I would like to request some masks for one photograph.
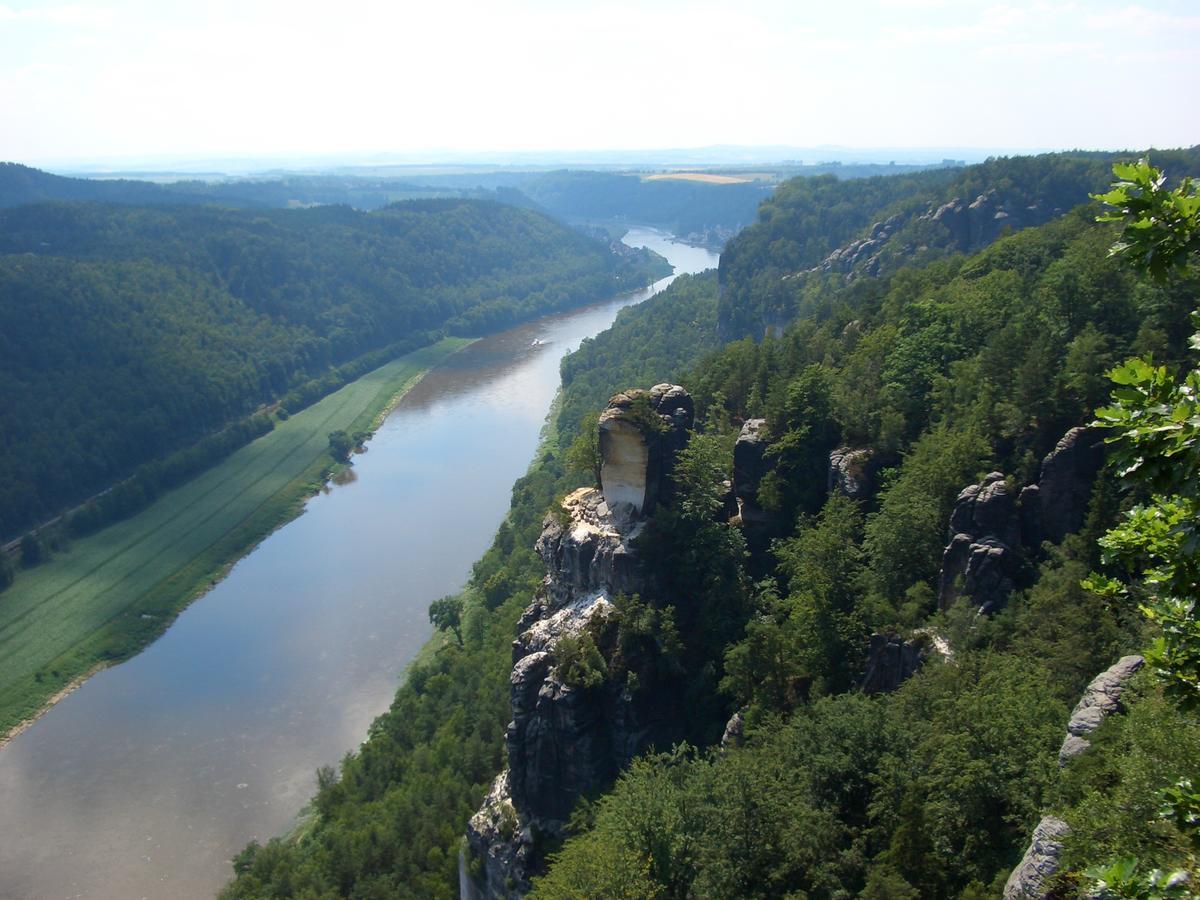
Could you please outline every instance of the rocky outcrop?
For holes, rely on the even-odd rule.
[[[667,746],[681,739],[673,691],[655,691],[653,683],[635,691],[624,682],[569,683],[560,671],[566,647],[585,641],[609,658],[616,643],[617,609],[612,600],[619,594],[653,595],[654,586],[639,564],[635,543],[653,510],[670,499],[674,457],[686,444],[693,413],[691,397],[676,385],[659,385],[649,391],[630,391],[615,395],[600,419],[602,489],[582,488],[565,497],[560,509],[546,518],[536,548],[547,569],[542,588],[519,622],[510,681],[511,720],[505,735],[508,765],[468,824],[464,893],[483,898],[520,897],[543,867],[546,841],[559,837],[579,796],[604,788],[634,757],[653,745]]]
[[[1039,539],[1058,543],[1069,533],[1077,531],[1083,525],[1096,478],[1105,461],[1105,443],[1106,429],[1091,427],[1077,427],[1069,430],[1044,459],[1037,488],[1037,517],[1040,527]]]
[[[742,707],[731,716],[726,725],[720,743],[721,750],[740,747],[744,745],[745,717],[746,707]]]
[[[768,445],[766,424],[764,419],[756,418],[744,422],[734,447],[733,460],[733,491],[737,504],[737,513],[743,523],[760,521],[765,518],[765,514],[758,502],[758,490],[762,479],[769,469],[765,456]]]
[[[599,440],[602,462],[600,476],[602,493],[612,515],[619,520],[633,520],[642,515],[650,515],[659,501],[669,502],[671,491],[670,473],[673,469],[675,454],[685,445],[694,417],[693,400],[681,386],[660,383],[649,391],[631,390],[614,395],[599,418]]]
[[[1145,664],[1141,655],[1130,655],[1123,658],[1093,679],[1074,709],[1068,722],[1067,733],[1059,753],[1059,766],[1064,766],[1091,746],[1087,738],[1108,716],[1122,711],[1120,699],[1130,680]],[[1067,823],[1049,814],[1041,820],[1034,830],[1030,844],[1021,861],[1008,877],[1003,894],[1004,900],[1042,900],[1049,896],[1048,884],[1058,870],[1063,846],[1062,839],[1069,831]]]
[[[1024,557],[1036,557],[1044,540],[1058,543],[1083,525],[1097,476],[1105,462],[1104,429],[1078,426],[1069,430],[1043,461],[1038,483],[1024,486],[1015,502],[1001,472],[990,473],[980,484],[967,486],[957,497],[951,516],[949,542],[943,553],[938,592],[940,609],[947,609],[962,597],[970,597],[983,613],[999,609],[1015,586]]]
[[[1014,586],[1019,563],[1020,529],[1012,496],[1002,474],[994,471],[980,483],[966,487],[956,499],[950,522],[950,541],[943,554],[938,593],[940,609],[946,610],[961,598],[967,597],[984,612],[1001,608]]]
[[[870,636],[866,669],[861,688],[865,694],[891,693],[918,670],[925,660],[926,646],[923,640],[905,640],[895,635],[875,633]]]
[[[961,198],[955,198],[920,217],[939,224],[948,230],[956,248],[964,253],[976,250],[992,242],[1004,234],[1005,230],[1015,230],[1044,220],[1035,207],[1019,210],[1011,206],[992,188],[969,203]]]
[[[830,452],[827,488],[829,493],[838,492],[852,500],[863,502],[873,497],[875,469],[872,451],[868,448],[841,447]]]
[[[1067,734],[1059,753],[1059,765],[1064,766],[1072,759],[1087,750],[1090,746],[1087,736],[1094,732],[1107,717],[1122,710],[1120,699],[1130,679],[1144,664],[1144,658],[1139,655],[1130,655],[1122,658],[1108,669],[1101,673],[1089,684],[1068,721]]]
[[[633,543],[642,533],[645,521],[620,522],[613,515],[601,492],[593,488],[580,488],[563,499],[560,514],[547,516],[535,547],[551,575],[546,578],[542,595],[526,613],[526,617],[543,618],[566,606],[578,596],[598,588],[610,594],[640,592],[645,583],[637,562]]]
[[[841,272],[872,277],[878,274],[882,263],[882,252],[886,245],[903,223],[904,216],[897,214],[884,221],[874,223],[866,238],[853,241],[829,254],[814,271]]]
[[[1058,870],[1063,847],[1062,839],[1070,830],[1063,820],[1047,815],[1036,825],[1030,844],[1018,866],[1011,873],[1005,885],[1003,896],[1004,900],[1039,900],[1046,897],[1048,883]]]

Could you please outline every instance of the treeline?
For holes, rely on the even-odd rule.
[[[1124,503],[1107,477],[1098,481],[1080,533],[1032,551],[1003,610],[981,618],[969,604],[938,610],[935,582],[956,493],[997,468],[1019,486],[1035,478],[1041,459],[1068,427],[1088,421],[1107,391],[1106,369],[1129,353],[1150,351],[1163,362],[1184,359],[1197,276],[1158,286],[1139,279],[1107,254],[1116,234],[1085,207],[968,256],[950,255],[831,285],[808,314],[760,341],[739,340],[696,361],[718,299],[709,276],[681,280],[568,360],[557,438],[514,489],[513,509],[466,591],[462,635],[415,669],[362,748],[320,779],[314,823],[299,841],[254,845],[238,858],[228,896],[457,896],[456,855],[463,828],[502,762],[511,630],[544,573],[531,548],[549,499],[594,477],[589,470],[566,471],[562,449],[578,428],[578,412],[599,409],[606,391],[671,378],[693,391],[701,424],[679,463],[676,501],[659,514],[641,549],[662,588],[629,619],[674,621],[671,666],[681,663],[691,746],[657,749],[620,778],[610,795],[580,799],[568,839],[535,889],[535,896],[980,898],[996,896],[1043,810],[1070,802],[1082,834],[1118,820],[1139,847],[1179,840],[1168,824],[1135,824],[1095,798],[1106,777],[1120,780],[1126,795],[1160,786],[1156,770],[1200,774],[1183,748],[1198,746],[1200,727],[1150,699],[1095,758],[1097,776],[1059,771],[1055,759],[1070,708],[1093,675],[1144,641],[1139,617],[1080,586],[1100,560],[1096,543]],[[761,490],[770,540],[747,543],[721,519],[734,437],[742,420],[767,418],[772,471]],[[948,661],[932,648],[922,670],[893,693],[869,698],[857,690],[872,632],[949,646]],[[830,450],[842,444],[871,452],[879,469],[871,499],[856,503],[826,491]],[[767,206],[760,225],[728,248],[735,260],[772,228],[776,241],[753,249],[775,273],[787,271],[803,234],[782,227]],[[755,266],[725,270],[722,289],[766,310]],[[735,710],[744,714],[744,746],[713,747]],[[828,184],[829,199],[860,196],[849,181],[840,195]],[[628,677],[611,659],[607,678]]]
[[[343,207],[251,213],[219,208],[47,204],[0,211],[0,387],[7,400],[0,410],[0,534],[9,537],[130,475],[136,467],[186,446],[284,396],[287,408],[304,404],[383,361],[389,352],[447,333],[470,334],[642,285],[665,272],[665,263],[646,252],[623,257],[537,213],[489,202],[447,200],[405,203],[366,215]]]

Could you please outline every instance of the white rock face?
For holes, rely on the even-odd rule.
[[[641,515],[646,506],[647,494],[647,477],[650,461],[650,453],[646,438],[638,425],[618,416],[612,416],[600,423],[600,446],[602,458],[601,476],[602,492],[610,511],[620,518],[631,519]]]

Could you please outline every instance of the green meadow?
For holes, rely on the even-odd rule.
[[[430,367],[470,342],[465,339],[445,339],[380,367],[276,425],[274,430],[229,456],[225,461],[167,494],[139,514],[75,542],[70,550],[31,570],[21,571],[13,585],[0,596],[0,735],[8,736],[43,709],[53,697],[97,668],[131,656],[163,632],[185,605],[213,585],[237,559],[301,510],[305,499],[324,482],[329,470],[328,433],[340,429],[350,433],[368,429],[397,396],[410,388]]]

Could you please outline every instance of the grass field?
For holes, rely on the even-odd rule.
[[[447,339],[386,364],[301,411],[205,473],[163,497],[136,516],[76,542],[69,551],[36,568],[19,573],[16,582],[0,596],[0,736],[9,736],[67,687],[104,665],[130,656],[158,636],[186,604],[211,586],[236,560],[301,509],[305,498],[320,485],[329,466],[328,433],[341,428],[349,433],[372,428],[376,418],[427,369],[470,341]]]
[[[696,172],[673,172],[671,173],[663,173],[646,176],[643,180],[650,181],[662,181],[671,180],[690,181],[713,184],[738,184],[750,182],[754,178],[745,176],[735,176]]]

